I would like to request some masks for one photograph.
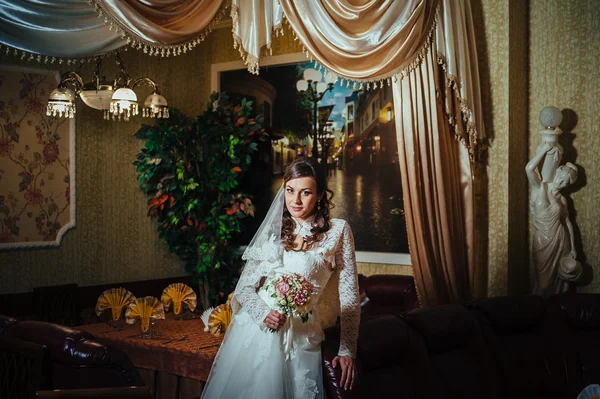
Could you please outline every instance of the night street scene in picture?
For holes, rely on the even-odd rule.
[[[244,245],[248,243],[258,228],[283,180],[284,169],[297,157],[317,157],[328,173],[328,187],[334,192],[332,216],[347,220],[354,232],[356,251],[396,253],[409,253],[405,223],[391,86],[386,85],[368,90],[358,84],[343,82],[332,74],[316,70],[313,62],[263,67],[257,77],[244,70],[221,72],[220,89],[228,94],[233,104],[244,98],[252,102],[254,114],[263,116],[262,124],[271,139],[260,144],[249,171],[243,178],[242,189],[252,195],[256,210],[256,217],[246,219],[239,244]]]

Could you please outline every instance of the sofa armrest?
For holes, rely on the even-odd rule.
[[[119,350],[98,342],[90,333],[51,323],[36,321],[21,321],[3,331],[4,336],[45,346],[51,366],[49,378],[52,382],[52,389],[98,388],[103,387],[138,386],[145,385],[136,369],[125,354]]]
[[[332,364],[333,359],[336,357],[339,349],[339,341],[340,331],[338,326],[325,330],[325,339],[322,344],[322,355],[323,377],[324,388],[328,398],[331,399],[356,399],[360,398],[359,391],[359,379],[355,382],[352,390],[344,390],[339,384],[341,376],[341,367],[334,368]]]

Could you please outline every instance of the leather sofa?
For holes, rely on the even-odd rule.
[[[134,366],[123,352],[97,342],[91,334],[60,325],[38,321],[21,321],[5,316],[0,315],[0,340],[13,341],[25,341],[28,345],[33,344],[43,349],[43,358],[41,376],[41,380],[36,388],[43,390],[100,388],[138,386],[145,385]]]
[[[587,385],[600,383],[600,294],[562,294],[545,299],[538,296],[497,297],[474,302],[465,306],[457,305],[413,309],[403,313],[383,315],[368,318],[361,322],[358,344],[357,363],[359,379],[352,392],[339,389],[340,370],[331,368],[331,362],[339,347],[339,332],[335,327],[327,331],[323,347],[323,371],[326,391],[331,399],[400,397],[407,398],[505,399],[533,398],[556,399],[575,398]]]
[[[359,275],[359,289],[361,297],[361,319],[365,320],[372,317],[384,314],[393,314],[403,312],[407,310],[419,307],[414,280],[413,276],[380,274],[368,276]]]

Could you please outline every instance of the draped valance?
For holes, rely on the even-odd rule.
[[[190,50],[204,39],[216,23],[226,15],[230,1],[216,0],[51,0],[39,0],[34,2],[25,0],[0,0],[0,43],[7,54],[18,54],[23,58],[34,59],[38,61],[51,62],[97,56],[127,46],[142,50],[149,55],[174,56]]]
[[[432,51],[444,74],[444,81],[438,83],[438,89],[443,97],[446,112],[457,138],[469,149],[472,159],[476,160],[485,146],[486,140],[482,122],[475,41],[469,5],[462,1],[438,0],[354,0],[233,0],[232,11],[234,41],[250,71],[257,74],[259,70],[260,59],[271,46],[273,36],[282,32],[282,23],[287,22],[296,38],[301,42],[308,59],[318,61],[320,69],[324,68],[340,77],[342,84],[360,89],[379,87],[407,76]]]
[[[109,52],[127,45],[126,40],[110,30],[87,0],[39,0],[35,2],[24,0],[0,0],[0,43],[4,44],[3,49],[8,54],[12,52],[40,60],[44,57],[47,63],[49,58],[75,58],[92,56]]]

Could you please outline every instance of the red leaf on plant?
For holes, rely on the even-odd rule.
[[[228,215],[232,215],[236,213],[236,210],[230,208],[226,208],[226,214]]]
[[[235,166],[232,170],[236,173],[240,173],[242,170],[239,166]]]

